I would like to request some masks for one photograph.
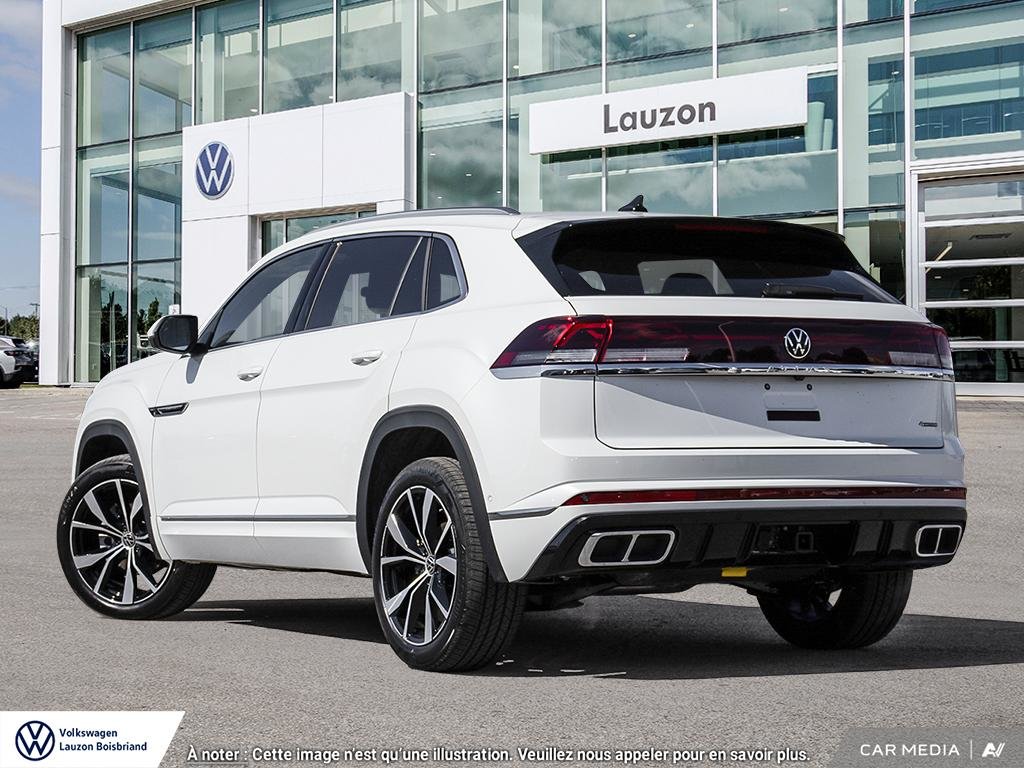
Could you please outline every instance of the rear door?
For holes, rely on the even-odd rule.
[[[282,341],[263,384],[257,446],[260,477],[260,498],[255,518],[255,535],[267,564],[289,567],[322,568],[361,571],[363,567],[355,537],[356,493],[359,473],[370,432],[387,409],[389,386],[422,306],[425,269],[431,238],[423,234],[362,236],[343,240],[331,257],[312,302],[305,329]]]

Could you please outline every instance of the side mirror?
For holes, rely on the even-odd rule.
[[[150,346],[155,349],[178,354],[186,354],[193,350],[198,341],[198,318],[193,315],[165,315],[157,320],[150,329],[148,335]]]

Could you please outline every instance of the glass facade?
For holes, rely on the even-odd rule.
[[[863,265],[887,290],[949,328],[965,381],[1024,382],[1024,251],[1019,243],[1024,225],[1024,0],[482,0],[220,0],[78,36],[76,92],[76,378],[89,381],[145,353],[144,333],[152,321],[180,301],[182,132],[186,126],[408,90],[417,97],[417,205],[421,208],[505,204],[523,210],[614,210],[641,193],[653,212],[778,218],[839,230]],[[529,110],[537,102],[796,66],[809,67],[805,126],[543,155],[528,152]],[[995,156],[1019,158],[1013,175],[909,186],[925,168]],[[317,227],[358,213],[312,212],[264,219],[259,227],[262,253]]]

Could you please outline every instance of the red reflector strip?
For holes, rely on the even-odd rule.
[[[618,491],[603,491],[580,494],[569,499],[562,506],[605,504],[628,504],[673,502],[748,500],[839,499],[944,499],[966,500],[966,488],[962,487],[815,487],[781,488],[774,487],[756,488]]]

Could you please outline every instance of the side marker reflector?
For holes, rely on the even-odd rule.
[[[721,571],[721,578],[742,578],[748,575],[748,567],[724,567]]]

